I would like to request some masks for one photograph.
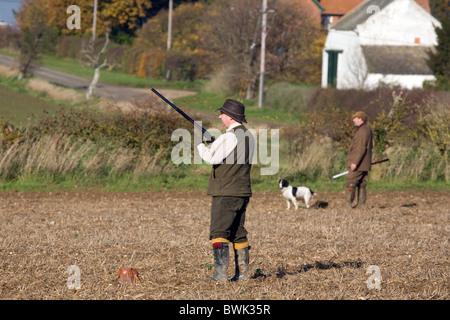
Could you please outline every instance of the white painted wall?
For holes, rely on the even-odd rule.
[[[413,0],[394,0],[380,11],[372,15],[362,24],[357,26],[355,31],[359,34],[361,45],[385,45],[406,46],[410,45],[433,46],[437,45],[437,37],[433,27],[442,25],[440,23]],[[420,44],[415,44],[415,38],[420,38]]]
[[[383,84],[388,84],[392,86],[400,86],[406,89],[423,88],[423,81],[434,81],[435,77],[432,75],[397,75],[387,74],[389,75],[381,74],[369,74],[366,80],[365,85],[365,89],[371,90],[376,88]]]
[[[394,0],[381,10],[371,15],[365,22],[357,26],[354,31],[342,31],[333,29],[329,31],[323,52],[322,71],[322,87],[327,87],[328,59],[327,50],[343,50],[338,59],[337,84],[337,89],[358,88],[372,89],[377,87],[380,82],[410,88],[422,87],[425,80],[435,80],[434,76],[426,75],[394,75],[368,74],[364,57],[360,45],[433,46],[437,44],[437,37],[433,27],[442,25],[413,0]],[[415,38],[420,38],[420,44],[415,44]]]
[[[358,73],[365,72],[366,66],[359,41],[358,35],[353,31],[343,31],[331,29],[326,40],[323,52],[322,71],[322,87],[327,87],[328,59],[328,55],[326,50],[340,50],[344,51],[338,56],[337,83],[337,88],[341,89],[358,86],[357,78],[353,77],[353,73]],[[358,64],[362,70],[361,72],[356,67]]]

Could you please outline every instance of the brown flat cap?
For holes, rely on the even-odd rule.
[[[366,113],[362,111],[357,111],[357,112],[353,114],[352,119],[356,118],[360,118],[364,120],[365,121],[367,121],[368,117]]]

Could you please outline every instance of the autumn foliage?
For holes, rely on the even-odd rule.
[[[173,15],[171,48],[167,51],[168,25],[168,11],[164,9],[154,14],[151,0],[118,1],[106,0],[98,2],[97,29],[97,38],[101,37],[108,29],[111,33],[111,39],[120,43],[109,45],[108,59],[116,69],[134,74],[139,76],[172,80],[192,80],[209,78],[226,68],[233,68],[229,86],[232,91],[247,97],[253,97],[258,86],[261,44],[261,1],[257,0],[186,1],[176,2]],[[320,84],[321,55],[325,37],[318,22],[305,12],[298,1],[269,1],[269,7],[274,10],[268,16],[268,33],[266,41],[266,80],[297,82]],[[66,9],[73,2],[66,0],[31,0],[23,4],[18,15],[18,23],[22,28],[34,22],[29,18],[35,8],[44,8],[42,21],[59,32],[59,40],[55,50],[58,55],[80,58],[81,38],[92,34],[93,0],[80,0],[75,3],[81,8],[81,29],[69,30],[66,26],[67,14]]]
[[[64,35],[71,35],[76,34],[80,36],[87,33],[92,33],[93,9],[93,0],[77,0],[76,2],[69,0],[32,0],[23,2],[17,17],[17,22],[20,27],[25,26],[30,23],[29,15],[34,7],[44,8],[45,13],[43,18],[47,25],[57,28]],[[115,29],[122,29],[129,32],[135,29],[137,21],[141,18],[145,17],[146,11],[151,8],[151,0],[102,0],[98,2],[97,31],[97,35],[102,35],[108,28]],[[69,6],[75,4],[81,9],[81,29],[69,30],[66,26],[67,15],[66,11]]]

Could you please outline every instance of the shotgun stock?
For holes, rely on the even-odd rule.
[[[385,159],[380,160],[370,163],[373,165],[388,161],[389,161],[389,158],[385,158]],[[333,176],[332,178],[334,179],[345,175],[349,173],[349,171],[344,171],[346,172],[343,172],[339,174]]]

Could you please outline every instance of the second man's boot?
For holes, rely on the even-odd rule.
[[[355,195],[356,187],[352,185],[351,184],[348,188],[347,195],[347,202],[346,206],[349,208],[352,208],[353,206],[353,202],[355,198]]]
[[[358,190],[358,201],[357,208],[359,208],[361,209],[365,207],[366,199],[366,188],[364,187],[359,187]]]

